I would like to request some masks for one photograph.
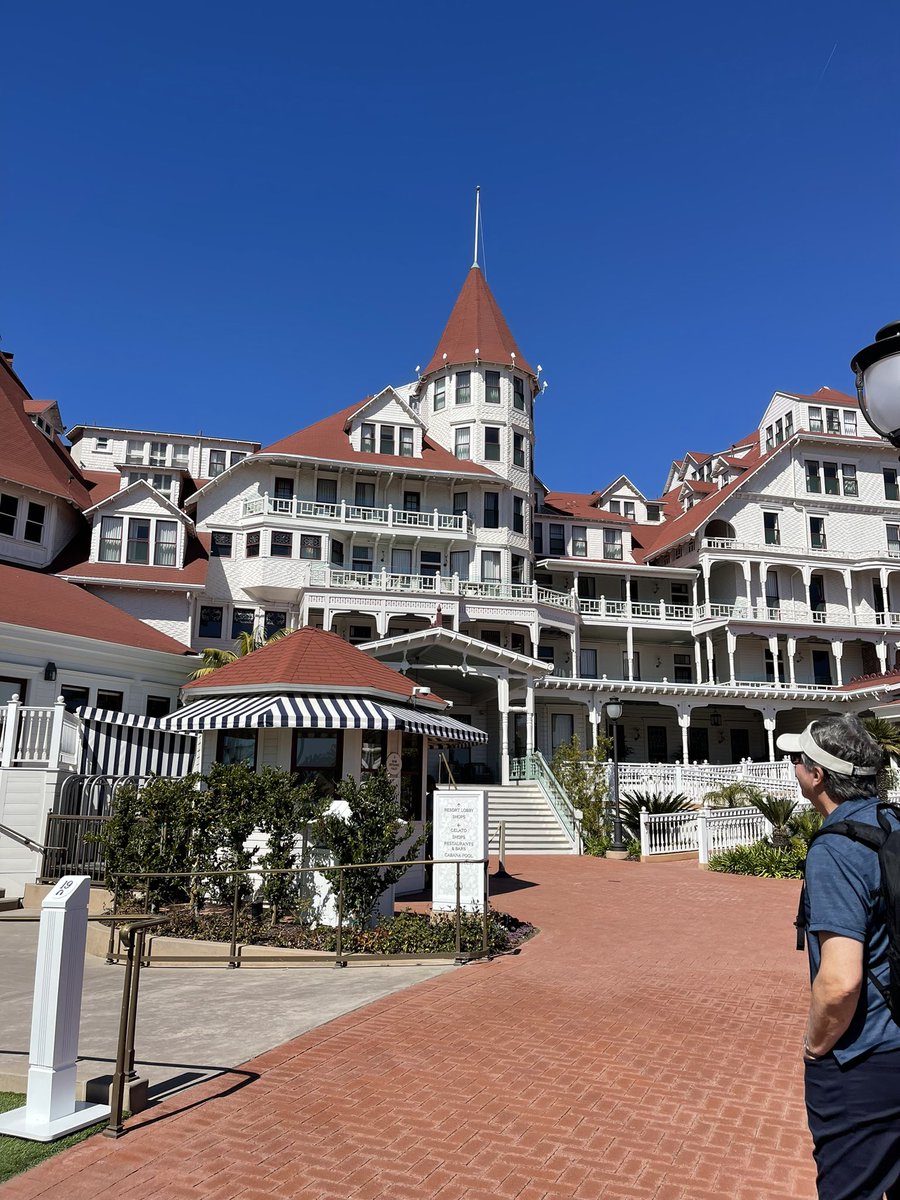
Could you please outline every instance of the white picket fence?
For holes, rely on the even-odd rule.
[[[772,826],[755,807],[727,809],[712,809],[704,807],[691,811],[667,814],[651,814],[645,811],[640,813],[640,840],[642,857],[679,853],[698,853],[700,863],[707,863],[710,855],[739,846],[750,845],[771,834]],[[810,808],[806,801],[800,800],[798,808]]]

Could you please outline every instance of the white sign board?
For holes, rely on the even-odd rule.
[[[90,877],[68,876],[60,880],[42,903],[35,980],[26,1106],[0,1115],[0,1133],[47,1143],[107,1118],[111,1112],[109,1106],[75,1101],[77,1052],[81,1009]]]
[[[436,861],[433,871],[433,912],[455,911],[457,902],[457,868],[453,863],[465,860],[482,860],[487,857],[488,831],[487,795],[484,790],[440,788],[434,791],[434,807],[433,856],[435,860],[452,860],[440,866]],[[459,866],[459,899],[461,910],[468,912],[482,912],[485,870],[482,861]]]

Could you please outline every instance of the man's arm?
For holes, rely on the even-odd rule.
[[[814,1056],[822,1056],[829,1052],[848,1027],[856,1010],[863,978],[863,942],[822,930],[818,935],[821,955],[820,966],[812,987],[805,1045]]]

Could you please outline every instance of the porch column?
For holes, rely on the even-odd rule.
[[[509,760],[509,683],[506,677],[497,678],[498,708],[500,731],[500,752],[501,784],[505,786],[510,783]]]
[[[836,685],[839,687],[843,685],[842,666],[843,641],[839,639],[833,639],[831,643],[831,648],[835,663]]]
[[[875,648],[882,674],[886,672],[887,654],[887,646],[885,641],[880,641],[875,643]]]
[[[686,703],[680,703],[676,705],[676,709],[678,716],[678,722],[681,729],[682,741],[682,761],[685,766],[689,763],[689,743],[688,732],[691,722],[691,705]]]
[[[712,635],[706,634],[706,654],[708,675],[707,682],[714,683],[715,672],[714,663],[714,653]]]
[[[852,572],[848,569],[844,569],[842,574],[845,587],[848,613],[850,622],[855,624],[855,613],[853,599]]]
[[[767,605],[766,581],[770,563],[761,559],[758,563],[758,577],[760,601],[760,606],[765,609]]]
[[[535,688],[533,679],[528,679],[526,686],[525,713],[526,717],[526,755],[530,756],[534,753],[535,741]]]
[[[770,651],[773,661],[774,682],[779,685],[782,681],[780,675],[778,659],[778,636],[771,636],[767,639]]]
[[[726,633],[728,658],[729,662],[729,680],[731,684],[735,683],[736,676],[735,671],[735,663],[736,637],[729,629]]]
[[[692,603],[695,610],[698,605],[698,577],[695,575],[692,581]]]
[[[631,614],[631,604],[632,600],[631,585],[631,578],[630,574],[625,574],[625,599],[627,607],[626,611],[629,618]]]
[[[752,611],[752,564],[748,561],[744,561],[742,565],[745,587],[746,601],[748,610]]]
[[[634,676],[634,634],[632,625],[630,623],[626,629],[626,647],[627,669],[628,680],[633,682]]]
[[[695,677],[698,683],[703,681],[702,651],[699,637],[695,636],[694,641]]]
[[[774,762],[775,747],[774,740],[774,734],[776,722],[776,710],[772,707],[767,706],[762,708],[763,722],[767,735],[768,747],[768,762]]]
[[[580,631],[577,625],[570,635],[571,673],[572,677],[576,678],[580,677]]]
[[[597,693],[592,693],[590,707],[588,713],[588,720],[590,728],[591,740],[591,749],[595,749],[597,745],[598,735],[598,726],[601,720],[601,709],[599,699]]]
[[[787,648],[788,664],[789,682],[791,686],[796,686],[795,661],[797,649],[797,642],[796,637],[788,636],[786,640]]]

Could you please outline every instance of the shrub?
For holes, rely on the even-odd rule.
[[[581,828],[585,853],[602,855],[606,847],[601,850],[592,848],[603,843],[604,838],[608,839],[609,831],[605,814],[605,805],[607,798],[607,760],[612,744],[610,739],[599,735],[595,746],[587,752],[583,751],[577,735],[556,748],[550,765],[552,772],[564,789],[572,805],[583,813]]]
[[[692,811],[695,807],[683,793],[640,792],[642,791],[624,793],[620,798],[620,812],[623,826],[629,839],[639,841],[640,833],[640,813],[645,808],[649,814],[662,814]]]
[[[791,844],[798,849],[807,849],[812,838],[821,827],[824,817],[814,809],[798,809],[791,817],[788,823],[788,828],[791,835]]]
[[[323,815],[325,800],[317,795],[314,783],[300,784],[296,777],[281,769],[265,768],[259,777],[259,801],[258,826],[268,839],[267,851],[258,860],[258,866],[268,871],[289,871],[302,864],[298,861],[297,846],[298,833]],[[283,913],[297,910],[308,887],[308,875],[271,874],[263,877],[261,896],[269,905],[273,925]]]
[[[772,839],[772,845],[783,849],[789,847],[791,834],[788,826],[797,807],[797,801],[782,797],[767,796],[755,802],[755,806],[765,818],[773,826]]]
[[[714,808],[750,807],[755,805],[764,797],[761,789],[755,785],[738,780],[723,785],[706,793],[703,798],[704,804]]]
[[[800,849],[793,845],[783,848],[772,845],[766,841],[760,841],[748,846],[742,846],[711,856],[708,865],[710,870],[724,873],[771,878],[802,879],[807,847]]]

